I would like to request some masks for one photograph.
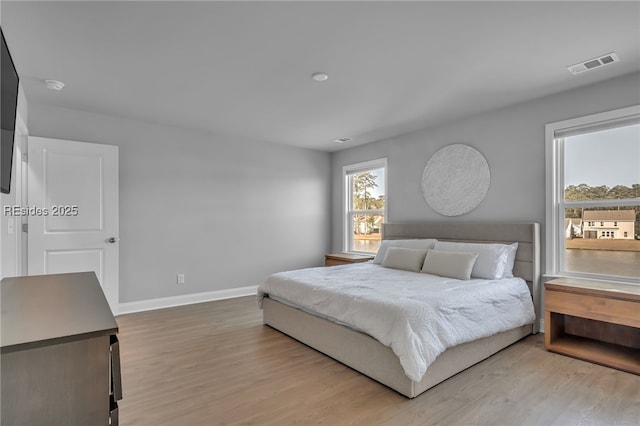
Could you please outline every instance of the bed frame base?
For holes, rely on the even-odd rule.
[[[454,347],[445,351],[430,365],[424,378],[419,382],[415,382],[406,377],[398,359],[391,349],[365,334],[309,314],[301,310],[265,297],[263,301],[264,323],[323,353],[408,397],[413,398],[459,372],[481,361],[532,333],[532,326],[528,325]]]

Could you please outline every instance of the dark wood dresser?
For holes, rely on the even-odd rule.
[[[117,401],[122,398],[118,343],[116,335],[118,327],[94,272],[6,278],[1,281],[0,357],[1,367],[1,410],[0,425],[118,425]]]

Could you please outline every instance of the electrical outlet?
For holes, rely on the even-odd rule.
[[[185,278],[184,274],[178,274],[177,277],[177,284],[179,285],[183,285],[185,282]]]

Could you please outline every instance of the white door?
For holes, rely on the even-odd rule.
[[[118,147],[114,146],[35,137],[29,137],[28,144],[27,189],[28,223],[28,257],[27,261],[28,275],[52,274],[74,272],[95,271],[114,315],[118,313],[119,265],[118,241],[119,237]]]

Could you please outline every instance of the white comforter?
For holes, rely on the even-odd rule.
[[[526,282],[518,277],[493,281],[481,279],[466,281],[426,274],[386,268],[376,264],[365,263],[340,266],[303,269],[277,273],[269,277],[258,289],[259,306],[266,294],[285,302],[344,324],[368,334],[392,349],[398,357],[407,377],[417,382],[421,380],[430,364],[447,348],[534,322],[535,316],[530,294]]]

